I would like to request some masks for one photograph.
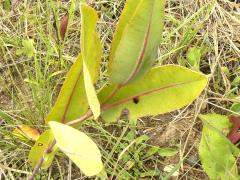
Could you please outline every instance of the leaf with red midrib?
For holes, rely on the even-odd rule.
[[[186,68],[174,65],[160,66],[162,67],[153,68],[141,81],[137,81],[120,88],[118,91],[115,91],[116,87],[115,85],[111,85],[102,89],[98,96],[100,101],[102,105],[101,109],[102,111],[101,117],[108,122],[112,122],[116,121],[119,117],[123,109],[128,109],[131,119],[135,119],[139,117],[150,115],[154,115],[166,113],[183,107],[192,102],[196,99],[205,87],[207,82],[207,77],[203,74],[192,71]]]
[[[97,13],[92,7],[90,11],[85,14],[84,19],[82,16],[82,23],[84,30],[84,32],[81,28],[81,38],[85,37],[83,43],[81,43],[81,48],[82,52],[78,56],[74,63],[67,74],[63,85],[54,106],[46,118],[46,122],[55,121],[63,123],[67,123],[71,121],[79,118],[85,114],[88,110],[89,106],[84,84],[83,61],[84,60],[86,64],[91,75],[92,84],[95,84],[97,82],[99,75],[98,71],[100,66],[101,54],[102,51],[99,36],[96,31],[96,27],[98,19]],[[67,26],[67,23],[62,23],[67,20],[67,15],[65,20],[62,17],[61,27]]]
[[[46,118],[46,122],[52,121],[56,121],[64,123],[66,123],[75,119],[79,118],[84,114],[85,114],[88,108],[87,100],[85,97],[85,92],[83,84],[82,67],[82,58],[81,53],[77,58],[67,74],[64,82],[60,92],[54,106]]]
[[[146,1],[142,0],[137,1],[135,0],[128,0],[126,3],[115,32],[111,47],[111,50],[109,60],[109,65],[110,83],[117,84],[121,87],[142,77],[150,70],[156,59],[158,50],[158,46],[160,42],[163,27],[164,17],[164,12],[165,0],[150,0]]]
[[[233,125],[230,131],[227,136],[228,139],[234,144],[236,144],[240,139],[240,132],[238,131],[240,127],[240,117],[232,116],[231,117],[230,115],[229,120]]]

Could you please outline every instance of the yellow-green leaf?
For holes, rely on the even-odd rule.
[[[97,12],[92,8],[85,4],[81,4],[80,8],[82,17],[81,18],[81,40],[80,38],[81,52],[82,56],[90,73],[93,83],[95,83],[99,75],[100,62],[101,58],[102,51],[101,49],[101,45],[100,41],[99,36],[96,31],[96,27],[98,19]]]
[[[55,145],[53,149],[52,149],[50,153],[45,153],[45,150],[50,146],[54,139],[53,135],[51,131],[52,130],[46,130],[45,132],[41,134],[37,141],[32,148],[28,156],[28,161],[33,168],[34,168],[40,159],[44,156],[44,162],[41,168],[43,169],[47,169],[52,163],[54,157],[57,151],[57,149]]]
[[[94,86],[94,82],[96,82],[97,78],[98,78],[100,65],[101,55],[101,47],[100,40],[97,33],[96,32],[96,26],[98,18],[97,13],[94,9],[90,7],[85,4],[81,4],[80,8],[82,16],[81,42],[81,50],[83,59],[83,63],[84,81],[86,93],[89,105],[94,115],[95,120],[100,114],[100,106]]]
[[[220,115],[216,114],[208,114],[206,115],[200,115],[201,120],[204,122],[202,133],[202,136],[199,148],[199,153],[203,169],[205,170],[208,175],[210,179],[238,179],[238,175],[235,155],[239,156],[240,151],[226,138],[226,136],[230,129],[231,125],[227,116]]]
[[[116,29],[111,49],[110,58],[109,68],[110,76],[110,81],[115,84],[119,84],[124,85],[133,80],[142,77],[151,67],[156,59],[158,46],[160,42],[163,27],[164,19],[164,12],[165,0],[138,0],[140,1],[132,0],[127,0],[123,11]]]
[[[90,176],[96,175],[101,172],[103,168],[103,164],[101,160],[101,155],[100,151],[97,146],[86,134],[75,129],[67,125],[52,121],[53,122],[49,122],[49,124],[56,140],[57,146],[76,164],[81,170],[85,175]]]
[[[94,119],[97,119],[99,117],[100,113],[100,103],[99,103],[97,95],[94,87],[92,83],[90,75],[87,67],[85,63],[85,61],[83,61],[83,65],[84,79],[85,88],[89,104],[90,107],[93,113],[94,117]]]
[[[103,110],[102,117],[107,121],[114,122],[120,115],[122,110],[126,109],[129,111],[129,115],[131,119],[148,115],[154,115],[161,114],[175,110],[187,105],[195,100],[200,94],[205,87],[207,83],[207,77],[201,73],[195,72],[184,67],[179,66],[175,65],[165,65],[167,66],[158,67],[153,69],[142,79],[133,83],[127,85],[121,88],[116,91],[116,86],[113,85],[105,88],[100,92],[99,96],[100,102],[104,103],[103,104],[102,109]],[[118,93],[114,93],[113,97],[109,99],[109,95],[114,91]]]
[[[82,58],[80,54],[72,66],[67,74],[66,78],[59,94],[56,102],[54,106],[48,115],[46,119],[46,122],[52,121],[56,121],[64,123],[74,120],[81,117],[82,115],[86,113],[88,109],[88,105],[85,91],[84,86],[84,81],[82,73]]]

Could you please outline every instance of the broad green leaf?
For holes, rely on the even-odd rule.
[[[57,99],[57,100],[53,108],[46,118],[46,122],[52,121],[56,121],[64,123],[71,121],[80,117],[87,112],[88,106],[86,95],[84,87],[84,81],[82,73],[82,58],[80,54],[70,69],[65,80]]]
[[[109,67],[110,77],[110,81],[115,84],[119,84],[124,85],[133,80],[142,76],[150,69],[154,62],[157,55],[157,51],[160,41],[163,27],[164,17],[164,12],[165,0],[138,0],[140,1],[132,0],[128,0],[123,11],[116,29],[111,49]]]
[[[200,94],[205,87],[207,83],[207,77],[201,73],[195,72],[184,67],[179,66],[175,65],[168,65],[152,69],[143,79],[127,85],[121,88],[116,90],[116,86],[110,86],[105,88],[100,92],[99,96],[100,102],[104,102],[102,106],[103,111],[102,116],[106,121],[114,122],[120,115],[122,110],[128,109],[129,113],[130,119],[134,119],[140,117],[148,115],[154,115],[161,114],[175,110],[187,105],[195,100]],[[109,95],[114,91],[118,93],[114,93],[113,97],[109,99]]]
[[[202,136],[199,148],[199,153],[202,165],[203,168],[211,179],[237,179],[238,176],[236,163],[236,159],[233,154],[239,154],[239,150],[237,150],[235,146],[231,144],[231,143],[226,137],[227,134],[231,125],[227,116],[220,115],[214,114],[210,114],[206,115],[200,115],[201,120],[204,122],[202,133]]]
[[[90,77],[92,84],[95,84],[97,80],[99,74],[98,73],[100,63],[101,55],[101,48],[100,41],[95,31],[96,24],[97,20],[97,16],[95,11],[87,6],[82,4],[81,6],[83,15],[82,20],[82,28],[81,43],[82,55],[80,54],[68,73],[62,88],[55,104],[53,108],[49,114],[46,119],[47,122],[52,121],[56,121],[66,123],[75,119],[79,118],[87,112],[89,103],[91,108],[95,106],[97,99],[92,94],[93,88],[89,85],[91,89],[89,93],[87,89],[85,90],[84,86],[90,82],[85,79],[89,79],[89,77],[83,77],[83,61],[86,63],[87,71],[85,67],[85,72],[89,71]],[[93,110],[96,116],[98,114],[98,110]],[[94,102],[91,100],[94,99]]]
[[[125,29],[134,13],[137,7],[140,2],[141,1],[131,0],[127,0],[125,4],[124,8],[122,12],[118,23],[116,29],[112,42],[110,56],[110,63],[112,63],[113,57],[118,46],[121,40],[121,38]]]
[[[85,175],[90,176],[96,175],[102,171],[103,167],[103,165],[101,159],[101,155],[100,151],[97,146],[86,134],[75,129],[67,125],[52,121],[53,122],[49,122],[49,124],[55,137],[57,146],[79,167]]]
[[[81,9],[82,19],[81,40],[81,48],[83,60],[83,64],[84,80],[85,88],[89,105],[94,115],[95,120],[100,114],[100,106],[94,86],[94,82],[96,82],[99,72],[101,56],[101,47],[100,40],[95,30],[98,18],[97,13],[94,9],[90,7],[85,4],[81,4],[80,9]]]
[[[47,169],[52,163],[54,157],[57,151],[57,149],[55,145],[53,149],[51,152],[51,153],[46,154],[45,151],[51,144],[53,142],[54,138],[52,133],[51,130],[46,130],[45,132],[41,134],[41,135],[38,139],[34,146],[32,148],[30,152],[28,157],[28,161],[32,167],[35,167],[41,157],[44,155],[44,162],[41,168],[43,169]]]

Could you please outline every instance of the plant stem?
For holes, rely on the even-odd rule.
[[[38,172],[44,162],[44,157],[43,159],[44,154],[47,154],[51,152],[52,150],[52,149],[56,143],[56,142],[55,138],[53,141],[45,151],[43,155],[39,160],[35,167],[34,168],[34,169],[31,176],[30,175],[29,180],[33,180],[35,176]],[[66,123],[68,125],[72,125],[77,124],[89,118],[93,115],[92,111],[89,110],[86,114],[81,117],[80,118],[70,122]]]
[[[52,149],[56,143],[56,142],[55,138],[54,140],[50,145],[45,151],[43,155],[39,160],[35,167],[34,168],[34,169],[31,176],[30,175],[29,180],[33,180],[35,176],[38,172],[44,162],[44,157],[43,159],[44,154],[46,154],[50,153]],[[93,114],[91,110],[90,110],[88,111],[87,112],[87,113],[78,119],[71,121],[65,124],[69,125],[72,125],[77,124],[84,121],[85,120],[91,117]],[[110,95],[105,102],[105,103],[112,97],[120,90],[122,86],[121,85],[119,86],[114,90],[112,94],[110,94]],[[107,106],[102,105],[101,109],[101,113],[102,112],[106,110],[110,108]]]
[[[44,161],[44,154],[47,154],[51,152],[52,150],[52,149],[56,143],[56,142],[55,138],[52,143],[50,145],[45,151],[41,158],[40,158],[38,162],[34,168],[34,169],[31,176],[30,175],[29,180],[34,180],[35,175],[37,174],[42,165]]]
[[[93,115],[92,111],[89,110],[87,113],[80,118],[69,122],[65,124],[69,125],[72,125],[77,124],[89,118]]]

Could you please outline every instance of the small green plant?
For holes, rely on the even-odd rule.
[[[205,171],[208,175],[210,179],[239,179],[238,170],[236,160],[239,156],[240,152],[238,148],[234,145],[240,140],[240,138],[238,130],[240,126],[240,119],[236,117],[232,116],[228,117],[223,115],[213,114],[207,114],[205,115],[200,115],[200,119],[204,122],[202,133],[202,136],[199,148],[199,153],[202,166]]]
[[[128,0],[120,17],[112,43],[108,71],[110,76],[108,85],[102,87],[97,92],[94,85],[98,82],[101,57],[101,44],[98,34],[95,29],[98,19],[97,13],[94,9],[83,3],[80,4],[82,26],[81,31],[81,51],[68,73],[64,83],[54,106],[46,118],[46,122],[50,128],[45,131],[38,139],[29,154],[29,161],[34,169],[30,179],[33,179],[40,168],[47,169],[51,164],[57,151],[61,150],[64,153],[77,165],[85,175],[90,176],[105,174],[100,151],[95,143],[84,133],[76,129],[83,121],[92,118],[97,119],[101,116],[106,122],[115,122],[119,117],[123,110],[127,110],[128,119],[133,120],[148,115],[154,115],[166,113],[180,108],[187,105],[195,100],[200,94],[207,84],[207,77],[199,72],[195,72],[187,68],[175,65],[168,65],[152,68],[157,56],[158,48],[161,38],[164,20],[164,8],[165,4],[164,0],[152,0],[144,1]],[[168,149],[167,153],[175,153],[175,150]]]

